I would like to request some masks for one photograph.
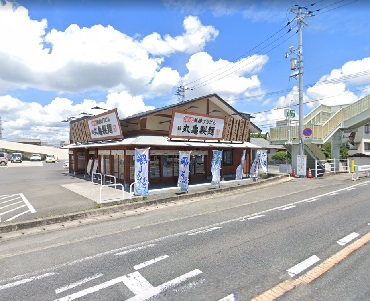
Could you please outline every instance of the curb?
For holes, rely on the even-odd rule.
[[[213,195],[231,191],[244,189],[249,186],[256,187],[262,187],[272,183],[276,183],[289,181],[293,179],[286,175],[279,175],[258,181],[246,184],[240,184],[237,186],[226,187],[213,190],[209,190],[200,192],[181,194],[174,196],[150,200],[128,203],[112,206],[65,214],[47,218],[43,218],[0,226],[0,233],[5,233],[37,227],[72,221],[85,218],[111,214],[123,211],[134,210],[139,208],[161,204],[170,202],[179,201],[200,197],[208,195]]]

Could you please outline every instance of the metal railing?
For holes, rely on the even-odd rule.
[[[94,180],[95,176],[98,178],[98,182],[100,177],[100,185],[103,185],[103,175],[101,173],[93,172],[91,178],[91,180],[94,184]]]
[[[325,173],[335,173],[333,174],[340,173],[350,173],[350,170],[349,159],[328,159],[326,160],[315,160],[315,177],[321,176]],[[321,166],[324,166],[324,172],[321,167]]]
[[[106,178],[112,178],[113,180],[113,182],[109,182],[111,184],[116,184],[117,182],[117,180],[115,176],[111,175],[104,175],[104,183],[106,183],[107,182]]]
[[[100,203],[104,202],[102,200],[102,191],[104,187],[114,187],[116,190],[118,185],[119,187],[120,185],[122,192],[122,199],[120,200],[124,200],[124,189],[123,185],[119,183],[117,185],[116,183],[114,184],[101,185],[99,193],[99,197]]]
[[[324,105],[320,105],[317,107],[306,116],[304,118],[304,124],[306,124],[310,122],[312,120],[322,112],[331,113],[331,107]]]
[[[370,109],[370,95],[369,95],[343,109],[343,120],[347,120],[369,109]]]

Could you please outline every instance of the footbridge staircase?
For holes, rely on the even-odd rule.
[[[314,160],[324,160],[325,158],[319,147],[326,142],[332,141],[332,145],[336,144],[338,151],[334,155],[332,151],[332,158],[339,159],[339,145],[341,144],[342,132],[345,130],[356,129],[366,124],[370,123],[370,94],[350,105],[332,107],[324,105],[320,105],[310,112],[304,119],[304,123],[303,128],[312,128],[312,135],[304,139],[305,153],[307,156],[307,166],[313,168]],[[284,144],[292,155],[292,148],[299,145],[298,125],[287,126],[272,128],[270,130],[270,140],[272,144]]]

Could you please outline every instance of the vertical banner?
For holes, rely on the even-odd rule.
[[[105,174],[105,164],[104,155],[101,155],[101,173],[102,175]]]
[[[307,156],[305,155],[297,155],[297,175],[300,176],[306,177],[306,172],[307,160]]]
[[[90,158],[87,165],[87,169],[86,173],[90,176],[91,174],[92,166],[94,161],[95,160],[91,158],[91,160]]]
[[[243,174],[243,169],[245,161],[246,150],[244,149],[242,154],[241,161],[240,165],[237,167],[236,172],[236,178],[234,179],[238,180],[242,180]]]
[[[222,159],[222,150],[213,150],[213,155],[211,163],[211,167],[212,177],[211,185],[220,187],[220,174]]]
[[[257,150],[256,157],[252,164],[250,171],[250,177],[255,179],[259,178],[258,177],[259,164],[261,164],[263,171],[266,175],[268,172],[267,153],[267,151],[265,150]]]
[[[190,155],[191,151],[180,151],[179,154],[179,172],[178,183],[178,187],[181,192],[188,192],[189,180],[189,171]]]
[[[268,167],[267,150],[260,150],[260,163],[262,167],[263,172],[266,174],[268,173]]]
[[[135,190],[135,195],[143,196],[148,194],[148,174],[149,152],[149,148],[145,148],[147,149],[135,149],[135,186],[134,184]]]

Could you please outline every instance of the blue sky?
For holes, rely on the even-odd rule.
[[[290,46],[298,47],[298,36],[295,28],[288,34],[287,22],[296,16],[289,9],[297,4],[315,12],[315,16],[305,19],[308,25],[303,28],[304,87],[305,114],[321,103],[328,105],[343,105],[351,103],[370,93],[370,31],[367,22],[370,5],[365,0],[269,1],[246,0],[214,1],[187,1],[171,0],[142,1],[36,0],[32,1],[21,0],[14,2],[1,1],[0,10],[0,101],[0,115],[3,121],[3,139],[36,138],[52,143],[68,139],[68,125],[60,120],[83,113],[101,113],[90,109],[96,105],[107,108],[118,108],[120,118],[177,102],[176,87],[182,84],[194,90],[187,90],[186,100],[215,92],[237,109],[255,116],[254,122],[265,132],[278,120],[284,119],[282,107],[298,104],[297,80],[290,77],[292,72],[285,54]]]

